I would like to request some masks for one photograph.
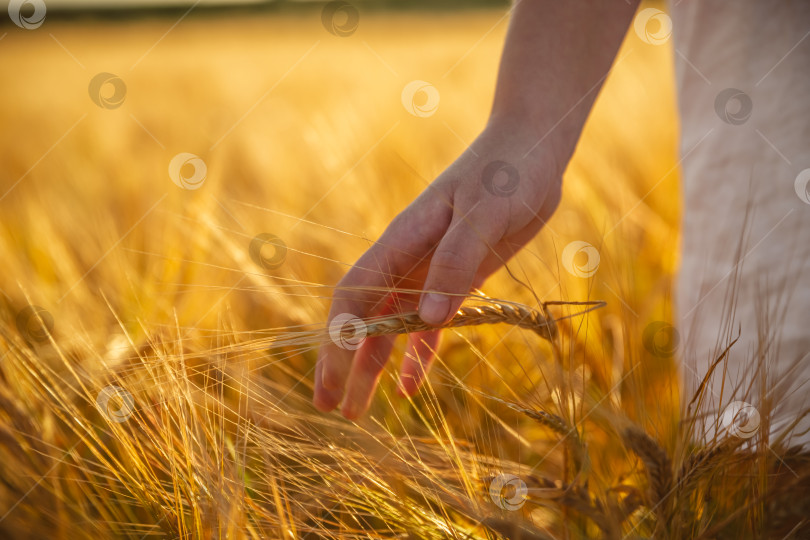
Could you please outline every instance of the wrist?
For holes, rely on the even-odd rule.
[[[538,128],[538,124],[532,121],[529,115],[497,114],[493,112],[490,116],[480,138],[486,141],[505,141],[510,149],[510,153],[521,161],[525,161],[548,172],[550,177],[561,179],[563,173],[573,153],[576,141],[572,144],[562,141],[560,137],[561,133],[555,133],[554,129],[543,130]]]

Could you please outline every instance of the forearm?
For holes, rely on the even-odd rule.
[[[535,152],[541,144],[551,150],[563,170],[570,158],[591,108],[606,77],[635,12],[638,1],[572,0],[516,0],[501,60],[490,124],[514,126],[531,134],[532,141],[526,151]]]

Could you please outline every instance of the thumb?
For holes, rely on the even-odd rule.
[[[425,292],[422,296],[418,310],[420,318],[428,324],[440,325],[450,320],[461,305],[472,286],[480,266],[498,239],[490,227],[475,229],[475,221],[469,217],[454,221],[438,245],[431,259],[428,273],[424,285]]]

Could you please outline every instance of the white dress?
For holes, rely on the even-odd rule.
[[[707,385],[704,404],[695,413],[704,415],[697,427],[697,438],[730,435],[749,438],[769,433],[768,445],[776,442],[775,436],[810,407],[810,185],[810,35],[810,1],[795,0],[722,2],[715,0],[674,0],[670,5],[681,123],[681,163],[683,179],[682,257],[676,292],[675,325],[680,334],[684,399],[688,403],[711,365],[734,338],[740,337]],[[786,441],[790,445],[810,443],[810,432]],[[803,419],[798,431],[810,428],[810,418]]]

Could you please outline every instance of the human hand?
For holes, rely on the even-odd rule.
[[[471,289],[479,287],[488,276],[503,265],[540,230],[559,204],[563,162],[546,146],[539,145],[536,133],[521,126],[521,122],[493,120],[469,148],[402,212],[391,223],[377,242],[363,254],[336,287],[329,315],[329,324],[341,313],[362,319],[386,313],[418,310],[419,315],[427,324],[440,325],[451,319]],[[321,346],[315,373],[314,405],[321,411],[331,411],[342,401],[341,413],[347,418],[356,419],[367,410],[381,374],[393,347],[395,336],[367,337],[357,350],[348,350],[329,340]],[[411,333],[400,373],[400,395],[413,395],[425,378],[440,336],[437,331]],[[417,293],[380,293],[386,289],[422,290],[421,299]]]

